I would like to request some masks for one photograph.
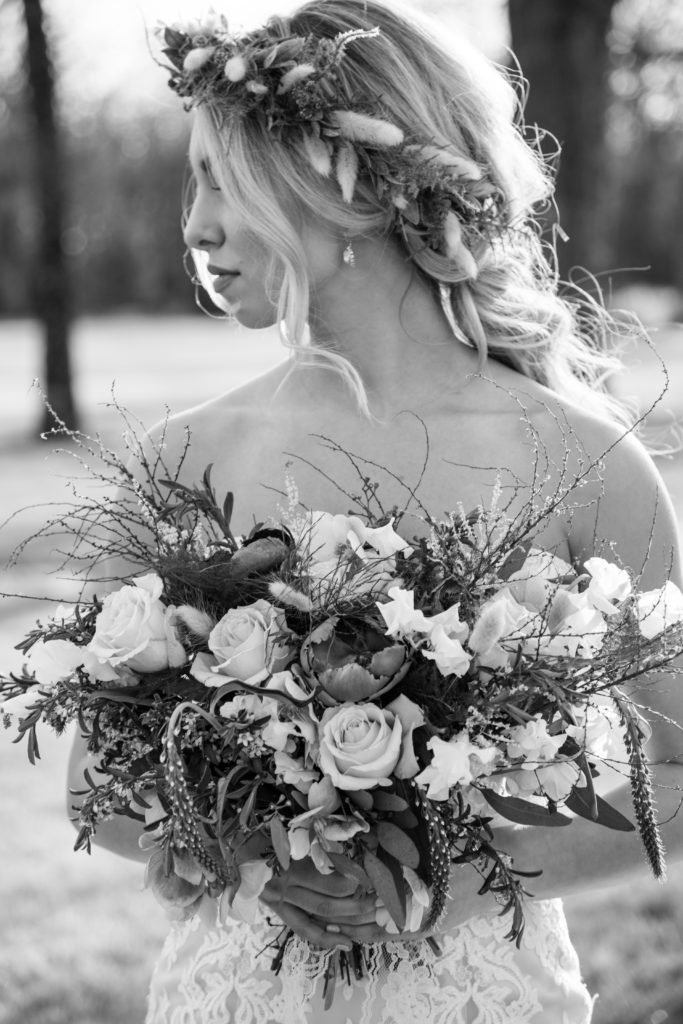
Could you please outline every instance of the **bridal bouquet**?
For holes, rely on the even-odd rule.
[[[509,937],[520,941],[524,924],[524,879],[544,865],[514,865],[495,834],[501,818],[534,827],[568,827],[575,814],[612,829],[639,830],[655,874],[665,871],[644,748],[649,730],[628,689],[669,664],[683,649],[683,595],[670,581],[656,591],[640,592],[631,573],[597,555],[578,568],[533,543],[541,525],[561,506],[562,496],[513,516],[509,505],[455,511],[442,521],[422,509],[423,531],[409,544],[395,529],[405,512],[381,508],[377,488],[367,483],[357,509],[345,515],[306,510],[290,480],[285,506],[244,538],[230,529],[232,498],[219,502],[208,469],[200,483],[189,487],[163,463],[163,439],[150,456],[133,440],[139,468],[133,474],[117,455],[100,446],[105,468],[98,479],[119,482],[118,499],[87,498],[43,531],[70,532],[75,539],[70,564],[125,557],[138,569],[114,580],[107,595],[56,610],[18,645],[27,657],[24,671],[0,679],[5,723],[15,720],[32,759],[38,755],[36,728],[42,722],[59,732],[76,721],[97,761],[75,808],[80,829],[76,847],[87,847],[101,822],[120,813],[140,821],[149,887],[173,916],[190,916],[205,894],[218,898],[221,914],[251,920],[267,880],[307,856],[321,873],[340,871],[377,896],[377,919],[390,931],[427,931],[444,914],[453,864],[470,865],[511,919]],[[596,794],[592,781],[606,763],[631,775],[635,826]],[[274,963],[281,964],[287,934]]]

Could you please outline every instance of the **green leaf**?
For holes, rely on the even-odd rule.
[[[411,830],[417,828],[419,824],[419,820],[410,808],[407,808],[406,810],[395,813],[392,817],[392,822],[400,828],[406,830]]]
[[[251,790],[239,814],[239,820],[242,827],[246,831],[250,824],[250,820],[258,793],[259,786],[255,785]]]
[[[355,880],[367,892],[372,891],[373,886],[367,874],[359,863],[346,856],[329,851],[328,856],[337,872],[345,877]]]
[[[275,814],[270,821],[270,834],[276,856],[283,870],[287,871],[291,862],[291,854],[289,841],[287,832],[280,818]]]
[[[582,817],[612,829],[625,832],[635,831],[635,825],[627,818],[596,794],[594,806],[586,791],[586,787],[580,788],[576,787],[565,801],[567,808]],[[595,805],[597,814],[592,813]]]
[[[514,797],[503,797],[489,789],[482,788],[481,792],[493,809],[507,819],[519,824],[549,827],[565,826],[571,824],[572,819],[556,811],[551,812],[545,807]]]
[[[395,794],[381,789],[372,790],[374,805],[377,810],[383,812],[400,812],[408,809],[408,802],[401,797]]]
[[[372,794],[366,790],[360,790],[356,791],[350,791],[346,794],[350,802],[351,802],[362,809],[367,811],[372,810],[374,801],[373,793]]]
[[[363,865],[374,889],[385,905],[394,922],[400,931],[404,928],[406,919],[405,902],[405,891],[399,891],[393,872],[380,858],[367,849],[364,854]]]
[[[385,850],[401,864],[414,869],[418,869],[420,858],[418,848],[402,829],[388,821],[380,821],[376,827],[379,844]]]

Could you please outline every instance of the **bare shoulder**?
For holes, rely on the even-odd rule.
[[[196,478],[210,462],[215,463],[217,459],[223,466],[233,463],[238,466],[248,456],[250,446],[258,446],[262,437],[269,429],[273,397],[284,375],[281,367],[277,366],[272,370],[235,389],[173,415],[155,425],[149,432],[151,444],[162,447],[164,460],[169,465],[175,464],[183,457],[183,476]]]

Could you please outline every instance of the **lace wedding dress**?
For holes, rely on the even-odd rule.
[[[581,980],[577,955],[570,941],[560,899],[527,904],[527,924],[521,950],[504,937],[509,921],[496,915],[475,917],[439,938],[440,956],[424,943],[391,943],[367,948],[368,971],[362,981],[337,979],[332,1008],[323,1009],[323,978],[329,952],[314,951],[302,940],[290,941],[281,971],[277,976],[270,969],[274,950],[265,948],[279,932],[262,917],[254,927],[233,921],[222,925],[216,918],[215,903],[205,898],[196,917],[173,926],[153,973],[146,1024],[416,1024],[589,1024],[593,1002]]]

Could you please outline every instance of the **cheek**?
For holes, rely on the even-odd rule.
[[[311,290],[314,292],[319,290],[332,280],[339,273],[341,262],[341,245],[338,239],[326,232],[310,229],[304,232],[302,239],[306,256],[307,269]]]

